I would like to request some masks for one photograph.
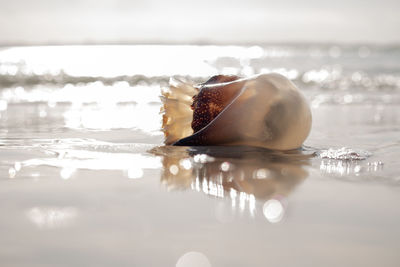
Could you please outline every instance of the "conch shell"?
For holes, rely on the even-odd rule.
[[[242,145],[260,147],[276,150],[289,150],[299,148],[307,137],[311,128],[311,111],[305,99],[296,86],[284,76],[277,74],[264,74],[246,78],[240,78],[236,76],[217,75],[211,78],[205,83],[194,85],[178,79],[171,79],[169,89],[162,91],[163,109],[163,128],[166,145],[192,146],[221,145]]]

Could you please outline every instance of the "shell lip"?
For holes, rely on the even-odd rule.
[[[245,82],[247,81],[256,79],[259,75],[254,75],[256,76],[248,77],[238,78],[238,79],[231,81],[228,82],[214,83],[207,84],[207,82],[195,84],[195,85],[192,86],[197,89],[208,88],[218,87],[225,86],[240,82]]]

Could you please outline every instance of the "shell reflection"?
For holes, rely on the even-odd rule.
[[[286,204],[285,198],[309,175],[304,167],[308,164],[309,155],[299,151],[287,153],[270,151],[264,149],[249,147],[194,147],[190,148],[167,146],[154,148],[151,152],[162,157],[163,171],[161,177],[162,183],[166,185],[169,190],[185,190],[190,189],[217,198],[229,200],[230,205],[217,204],[216,216],[219,221],[232,221],[225,209],[231,209],[234,213],[247,214],[252,217],[260,215],[266,218],[269,222],[273,223],[281,221],[285,212]]]

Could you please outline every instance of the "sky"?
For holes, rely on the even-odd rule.
[[[333,1],[315,0],[203,0],[199,1],[183,0],[54,0],[0,0],[0,44],[70,44],[103,43],[219,43],[227,44],[246,43],[306,42],[339,43],[400,43],[400,0],[337,0]]]

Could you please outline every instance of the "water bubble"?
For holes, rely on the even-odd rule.
[[[228,162],[223,162],[220,166],[221,171],[227,172],[228,171],[231,169],[231,164]]]
[[[194,162],[198,163],[202,163],[213,162],[215,159],[213,157],[209,156],[206,154],[199,154],[195,155],[193,159],[194,161]]]
[[[179,169],[177,165],[171,165],[169,168],[170,173],[173,175],[177,175],[179,171]]]
[[[265,217],[269,222],[273,223],[277,223],[281,221],[285,212],[284,207],[280,201],[276,199],[271,199],[267,201],[266,201],[263,206],[263,213]]]
[[[371,155],[371,153],[367,151],[355,150],[345,147],[343,147],[339,149],[335,149],[331,148],[327,150],[322,150],[319,154],[321,158],[335,159],[338,160],[363,160],[367,158]]]
[[[183,159],[179,161],[180,166],[186,170],[190,170],[192,168],[192,164],[190,160],[191,159]]]
[[[17,172],[14,168],[10,168],[8,172],[9,174],[9,178],[15,178]]]
[[[179,258],[176,264],[176,267],[211,267],[211,265],[208,259],[204,254],[199,252],[192,251],[187,253],[186,253]]]

